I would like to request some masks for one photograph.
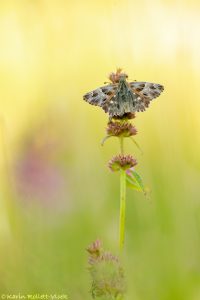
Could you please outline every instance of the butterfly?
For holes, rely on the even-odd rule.
[[[127,81],[128,75],[124,73],[123,74],[121,69],[117,69],[117,73],[111,73],[109,77],[111,83],[104,86],[98,88],[84,95],[83,98],[85,101],[92,105],[100,106],[105,112],[109,114],[110,119],[117,117],[121,118],[129,113],[133,113],[143,111],[148,107],[151,100],[159,96],[164,89],[164,87],[160,84],[153,83],[147,82],[136,82],[138,81],[130,82]]]

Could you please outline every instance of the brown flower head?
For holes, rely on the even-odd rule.
[[[109,136],[128,137],[135,135],[136,135],[137,131],[135,127],[130,123],[126,122],[121,122],[117,121],[113,122],[112,121],[108,123],[107,132],[107,133]]]
[[[115,156],[109,161],[108,166],[109,167],[111,171],[119,171],[120,169],[127,170],[137,165],[137,161],[130,155],[124,155],[120,154],[120,155]]]
[[[118,68],[115,74],[114,72],[110,73],[109,77],[108,77],[109,79],[113,84],[118,83],[119,83],[119,80],[121,76],[126,76],[124,77],[128,78],[128,75],[126,73],[122,73],[122,69],[120,68]]]

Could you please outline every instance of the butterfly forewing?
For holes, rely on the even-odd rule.
[[[133,92],[139,96],[137,99],[135,107],[135,111],[146,111],[144,110],[148,107],[151,100],[159,96],[164,89],[164,88],[162,85],[154,83],[144,82],[130,82],[129,85]]]
[[[130,82],[129,85],[134,92],[144,97],[145,98],[149,98],[147,99],[151,100],[159,96],[160,94],[164,89],[164,88],[162,85],[153,83],[145,82]]]
[[[106,106],[106,102],[110,100],[115,93],[117,88],[117,85],[110,84],[112,85],[106,85],[97,89],[94,90],[84,95],[83,98],[84,100],[93,105],[96,105],[102,107],[104,110],[104,106]]]

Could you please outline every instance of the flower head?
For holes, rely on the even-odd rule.
[[[108,135],[111,136],[125,137],[129,137],[135,135],[136,135],[137,131],[135,127],[130,123],[126,122],[122,122],[118,121],[112,122],[112,121],[108,123],[107,132]]]
[[[137,165],[137,161],[130,155],[124,155],[120,154],[120,155],[115,156],[109,161],[108,166],[109,167],[111,171],[119,171],[120,169],[127,170]]]
[[[128,77],[129,76],[125,73],[122,73],[122,69],[120,68],[118,68],[115,74],[113,71],[112,74],[111,72],[108,78],[109,78],[109,79],[113,84],[118,83],[119,83],[120,77],[125,76],[127,79]]]
[[[89,270],[92,280],[91,293],[93,298],[100,297],[109,297],[109,299],[117,299],[125,293],[125,287],[124,272],[118,258],[109,252],[104,251],[99,240],[97,240],[91,245],[86,249],[89,253],[89,261],[88,259],[89,266]],[[99,252],[97,256],[93,256],[93,251],[96,253],[97,248]]]

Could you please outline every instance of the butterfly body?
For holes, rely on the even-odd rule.
[[[110,117],[117,116],[122,117],[125,113],[134,112],[137,99],[137,95],[132,91],[128,84],[128,83],[124,77],[121,77],[119,81],[119,82],[116,93],[111,99],[107,105],[107,109],[110,116]]]
[[[164,89],[163,85],[145,82],[139,82],[135,81],[133,82],[129,82],[126,80],[128,76],[120,71],[117,73],[111,73],[110,78],[112,83],[99,88],[84,95],[83,99],[92,105],[96,105],[100,106],[103,110],[109,114],[110,118],[117,117],[122,117],[128,113],[133,113],[145,110],[148,106],[151,100],[159,96]]]

